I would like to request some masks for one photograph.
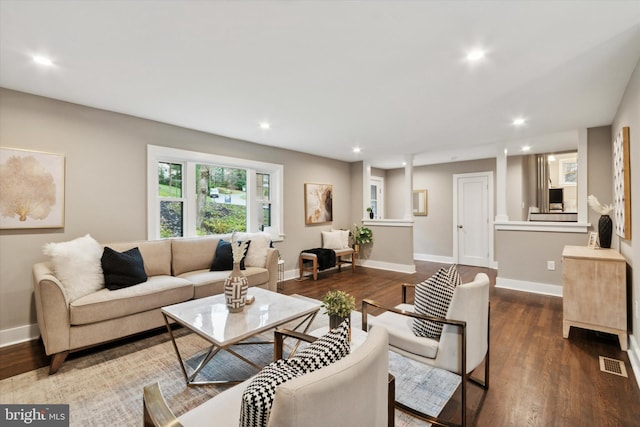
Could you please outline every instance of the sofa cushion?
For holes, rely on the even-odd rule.
[[[147,276],[144,269],[143,259],[137,246],[125,252],[118,252],[108,247],[105,247],[101,260],[105,281],[105,286],[110,290],[115,290],[135,285],[147,281]]]
[[[438,350],[439,341],[435,339],[417,336],[412,332],[412,318],[387,311],[377,316],[371,316],[369,320],[370,328],[374,326],[380,326],[387,329],[389,337],[389,345],[394,347],[401,348],[411,353],[428,358],[435,358]],[[400,304],[394,308],[406,311],[415,312],[415,306],[407,304]]]
[[[445,318],[447,314],[456,286],[460,285],[461,281],[455,265],[448,267],[442,267],[432,276],[423,282],[418,284],[415,291],[415,312],[435,317]],[[439,339],[443,327],[442,323],[419,319],[414,319],[412,327],[414,334],[419,336]]]
[[[232,235],[228,234],[223,235],[205,236],[193,238],[179,238],[171,240],[171,250],[172,254],[171,267],[174,275],[179,276],[184,273],[198,270],[209,269],[213,261],[218,243],[218,241],[222,239],[229,241]]]
[[[97,241],[88,234],[82,237],[67,242],[46,244],[43,248],[44,254],[52,257],[56,277],[60,280],[65,289],[69,301],[73,301],[104,288],[104,279],[100,259],[102,255],[102,249]]]
[[[229,277],[231,271],[210,271],[206,269],[183,273],[178,277],[186,279],[194,284],[194,298],[200,298],[223,293],[224,289],[224,280]],[[247,267],[242,273],[247,277],[249,287],[267,284],[269,280],[269,272],[266,268],[251,267]]]
[[[210,268],[211,271],[219,271],[232,270],[234,261],[233,256],[232,243],[224,240],[219,240],[218,243],[213,261]],[[247,245],[245,248],[244,255],[240,262],[240,269],[245,271],[245,259],[247,251],[250,246],[251,241],[247,241]],[[242,242],[235,242],[238,245]]]
[[[148,276],[165,275],[171,275],[171,241],[167,239],[163,240],[141,241],[136,242],[116,243],[112,243],[104,245],[109,247],[118,252],[124,252],[133,248],[138,247],[143,259],[145,271]]]
[[[276,389],[277,386],[286,382],[303,374],[303,372],[296,367],[289,364],[287,360],[280,359],[264,367],[253,379],[243,393],[240,414],[240,421],[239,425],[242,427],[266,427],[267,425]]]
[[[99,291],[78,299],[70,304],[70,324],[79,325],[93,323],[146,311],[189,300],[193,298],[193,284],[187,280],[170,276],[150,276],[147,281],[138,285],[113,291],[105,288]]]

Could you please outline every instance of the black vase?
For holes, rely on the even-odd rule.
[[[599,244],[601,248],[611,248],[612,229],[613,227],[612,223],[612,219],[607,215],[602,215],[599,220],[598,225],[598,230]]]
[[[370,211],[369,214],[370,219],[374,219],[374,212],[372,211]]]

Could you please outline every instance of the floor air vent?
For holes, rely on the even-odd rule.
[[[628,377],[626,370],[625,365],[623,361],[600,356],[599,359],[600,367],[600,371],[624,377]]]

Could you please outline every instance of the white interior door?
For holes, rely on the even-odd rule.
[[[379,219],[384,218],[384,178],[378,177],[370,177],[370,195],[371,207],[374,213],[374,218]]]
[[[486,267],[489,266],[490,253],[489,236],[490,227],[489,220],[489,212],[490,202],[489,185],[490,177],[485,173],[480,174],[462,174],[454,176],[454,188],[456,193],[454,199],[454,240],[457,244],[455,254],[458,264]]]

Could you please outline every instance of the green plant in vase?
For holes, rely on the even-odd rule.
[[[324,295],[322,301],[322,306],[325,310],[325,314],[329,315],[330,329],[333,329],[337,327],[347,318],[350,327],[350,315],[353,310],[355,310],[355,298],[344,291],[336,290],[331,290]]]
[[[373,240],[373,236],[372,231],[369,227],[360,227],[354,224],[354,229],[352,233],[356,245],[370,244]]]

